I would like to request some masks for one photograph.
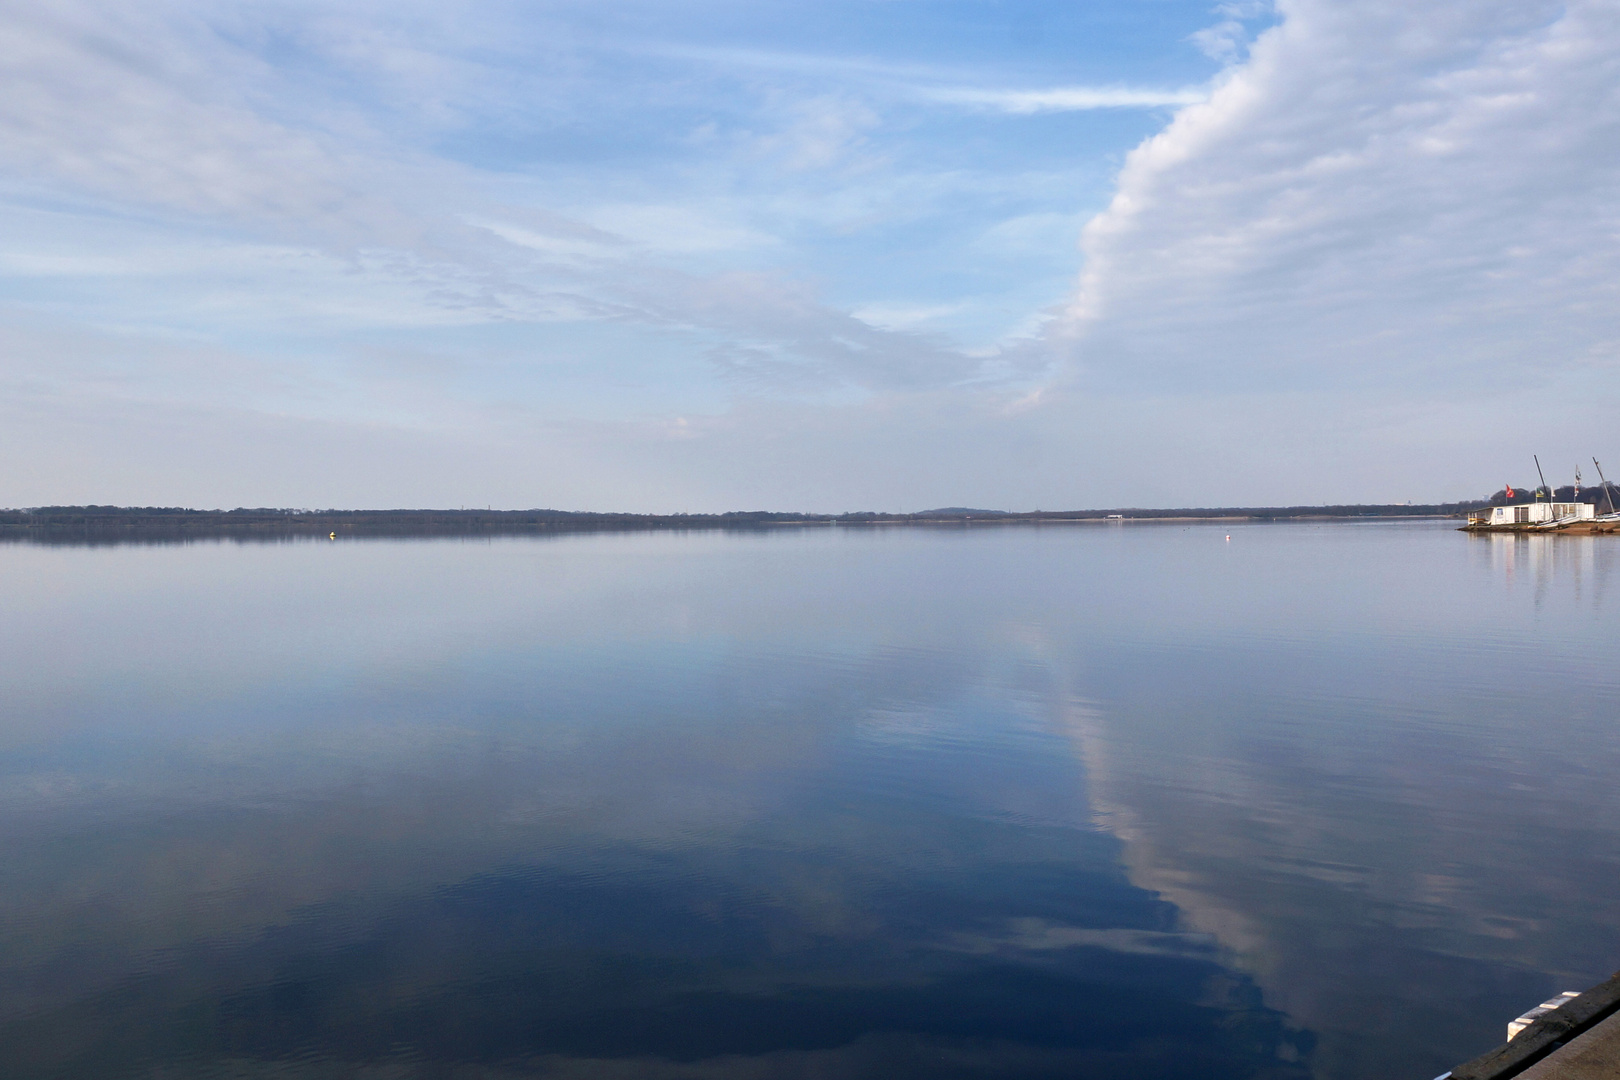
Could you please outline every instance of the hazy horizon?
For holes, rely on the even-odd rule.
[[[504,506],[349,506],[303,507],[258,505],[220,506],[189,506],[173,503],[153,503],[144,505],[101,503],[42,503],[34,506],[0,507],[0,512],[18,513],[52,509],[68,510],[107,509],[122,511],[158,510],[193,513],[270,512],[309,514],[334,513],[548,513],[666,517],[689,515],[715,516],[729,514],[805,514],[819,517],[871,513],[896,516],[947,513],[978,513],[1008,515],[1026,515],[1073,512],[1078,513],[1130,510],[1156,513],[1178,510],[1250,509],[1427,506],[1447,506],[1489,500],[1489,495],[1472,499],[1452,500],[1387,500],[1375,502],[1317,501],[1284,504],[1151,506],[977,507],[954,505],[899,509],[871,506],[834,510],[755,506],[710,510],[649,511],[635,508],[534,506],[530,507]]]

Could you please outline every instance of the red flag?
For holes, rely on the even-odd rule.
[[[1515,494],[1510,484],[1505,485],[1506,494],[1506,498],[1511,499],[1515,497]]]

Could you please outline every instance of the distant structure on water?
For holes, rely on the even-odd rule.
[[[1594,457],[1593,462],[1602,483],[1597,491],[1588,488],[1586,499],[1581,498],[1581,472],[1576,469],[1574,485],[1554,491],[1547,484],[1536,457],[1536,468],[1542,484],[1532,492],[1518,491],[1510,484],[1491,498],[1491,505],[1469,512],[1465,529],[1475,531],[1568,531],[1586,533],[1613,532],[1620,528],[1620,515],[1615,512],[1614,488],[1603,475],[1600,463]],[[1608,505],[1608,513],[1599,515],[1597,503],[1600,496]]]
[[[1472,529],[1491,528],[1513,529],[1551,527],[1583,521],[1594,521],[1597,517],[1594,504],[1583,502],[1548,502],[1487,507],[1469,514],[1467,527]]]

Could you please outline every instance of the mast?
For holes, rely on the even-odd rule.
[[[1615,510],[1612,494],[1607,481],[1602,472],[1601,466],[1594,456],[1593,461],[1604,487],[1605,496],[1608,502],[1609,508],[1609,513],[1613,514]]]
[[[1544,474],[1539,463],[1539,457],[1533,454],[1533,459],[1535,462],[1541,482],[1542,490],[1546,491],[1549,504],[1552,500],[1552,491],[1547,485]]]

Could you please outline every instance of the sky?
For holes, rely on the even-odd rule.
[[[0,503],[330,507],[499,507],[629,511],[1023,509],[1452,500],[1535,482],[1533,452],[1556,484],[1620,467],[1620,0],[1240,0],[1215,6],[1178,0],[628,0],[426,3],[151,0],[140,5],[0,0]]]

